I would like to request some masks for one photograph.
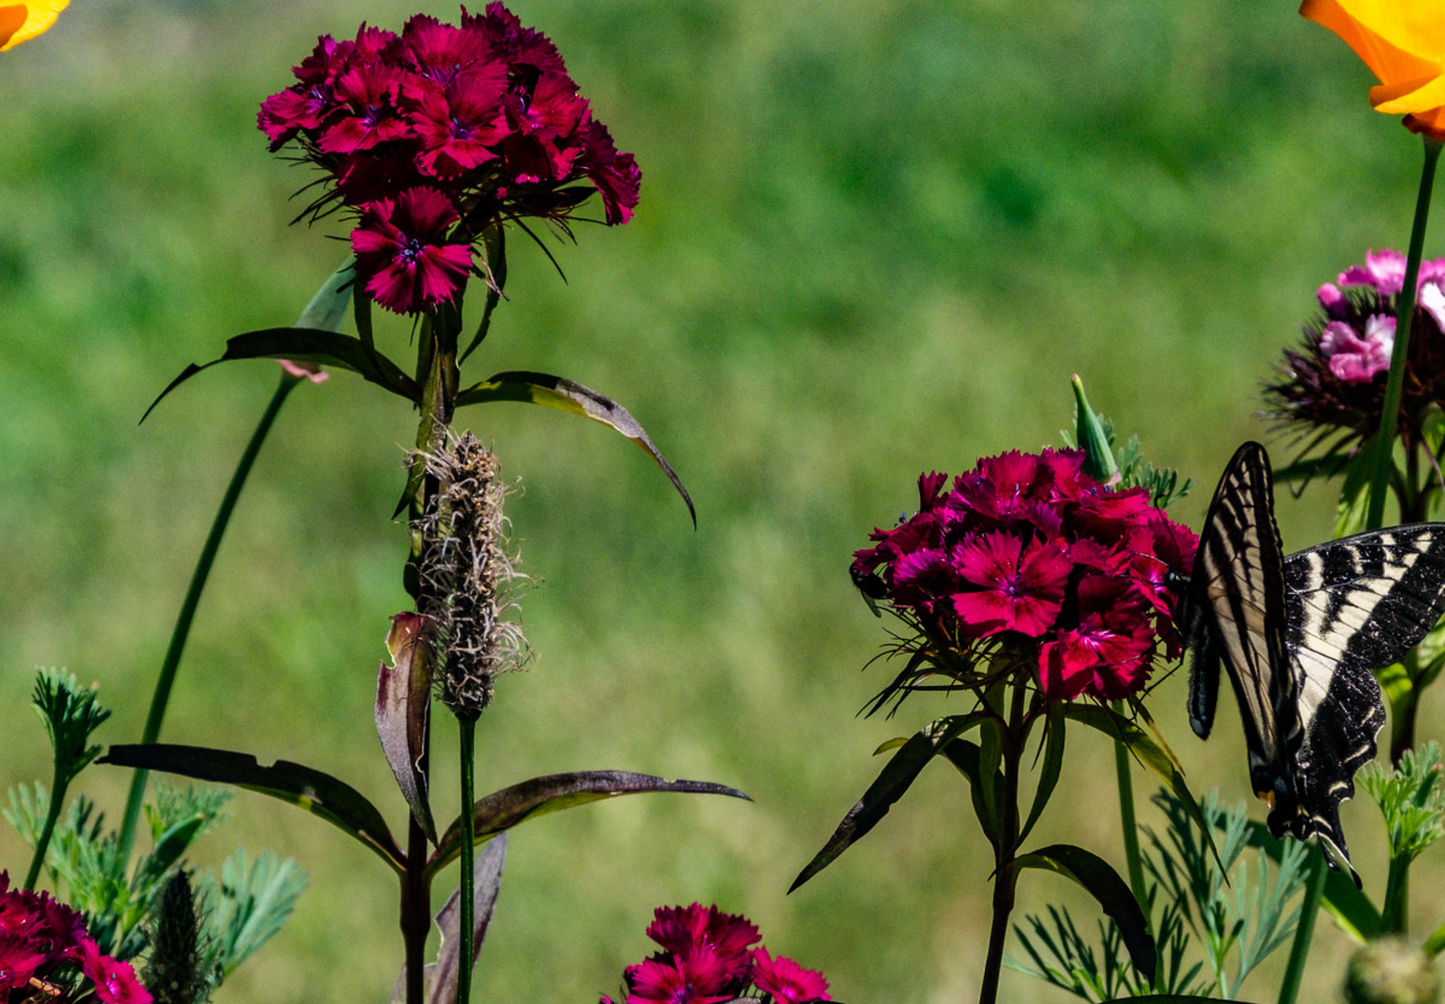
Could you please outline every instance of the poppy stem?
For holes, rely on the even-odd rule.
[[[1382,527],[1386,494],[1393,465],[1393,444],[1397,432],[1405,369],[1416,302],[1418,278],[1436,168],[1443,141],[1424,134],[1424,162],[1408,252],[1404,284],[1398,297],[1395,335],[1386,392],[1376,441],[1376,450],[1365,529],[1372,530]]]

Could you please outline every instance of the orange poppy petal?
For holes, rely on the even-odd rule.
[[[27,7],[22,4],[0,6],[0,50],[6,49],[11,38],[24,24],[28,15]]]
[[[1440,18],[1434,3],[1411,3],[1407,0],[1304,0],[1300,9],[1301,15],[1333,31],[1352,48],[1384,85],[1391,85],[1404,81],[1433,79],[1442,73],[1441,59],[1445,59],[1445,38],[1437,40],[1434,35],[1445,35],[1445,19]],[[1433,18],[1426,18],[1423,12],[1426,5],[1436,10]],[[1432,30],[1426,31],[1417,22],[1432,22]],[[1392,7],[1420,9],[1406,12],[1394,11]],[[1409,35],[1409,29],[1422,29],[1420,34]],[[1388,3],[1392,9],[1383,11],[1374,8],[1386,8]]]
[[[0,51],[5,51],[46,31],[52,26],[62,11],[68,6],[69,0],[32,0],[28,3],[0,8],[0,17],[17,8],[23,13],[21,26],[11,29],[8,33],[4,30],[8,21],[0,21],[0,38],[4,39],[0,47]]]
[[[1445,105],[1445,75],[1438,75],[1432,80],[1405,82],[1393,87],[1377,87],[1372,89],[1370,95],[1372,104],[1376,110],[1390,114],[1419,114]]]
[[[1359,23],[1401,49],[1437,62],[1445,58],[1445,17],[1437,0],[1337,0],[1341,8]]]

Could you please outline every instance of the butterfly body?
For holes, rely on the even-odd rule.
[[[1376,735],[1386,719],[1379,687],[1371,671],[1395,663],[1427,633],[1445,611],[1445,524],[1422,523],[1362,533],[1285,556],[1273,512],[1272,476],[1266,451],[1254,442],[1239,448],[1220,480],[1202,531],[1179,621],[1194,655],[1188,708],[1194,732],[1206,739],[1212,726],[1221,664],[1227,671],[1242,714],[1253,790],[1270,805],[1268,824],[1275,836],[1318,837],[1332,862],[1350,867],[1339,819],[1338,804],[1352,796],[1354,771],[1376,755]]]

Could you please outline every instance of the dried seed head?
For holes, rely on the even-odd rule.
[[[436,653],[442,701],[459,717],[475,717],[491,700],[495,677],[524,663],[529,652],[519,624],[503,618],[516,605],[511,586],[521,578],[505,548],[503,502],[507,488],[498,478],[498,460],[469,432],[446,448],[426,458],[428,475],[436,479],[439,487],[419,522],[422,539],[420,612],[427,617],[426,641]]]

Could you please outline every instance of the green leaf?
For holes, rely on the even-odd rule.
[[[437,843],[437,835],[429,802],[427,774],[420,768],[426,753],[433,667],[425,649],[419,649],[416,642],[423,618],[414,612],[394,615],[386,643],[394,665],[380,662],[375,707],[375,723],[383,751],[412,814],[432,845]]]
[[[984,778],[980,746],[968,740],[956,739],[946,744],[940,752],[969,780],[973,808],[985,835],[997,852],[1000,842],[999,821],[990,815],[990,810],[984,798],[986,785],[996,791],[1001,789],[1003,782],[1002,772],[995,769],[986,782]]]
[[[1063,762],[1065,744],[1066,720],[1063,713],[1063,703],[1055,702],[1048,709],[1045,734],[1043,740],[1043,756],[1040,775],[1030,812],[1019,834],[1018,843],[1022,844],[1041,815],[1058,782]]]
[[[1083,848],[1066,844],[1055,844],[1018,857],[1012,863],[1012,869],[1035,868],[1053,871],[1072,879],[1092,895],[1117,926],[1135,968],[1151,982],[1155,976],[1157,959],[1155,945],[1142,909],[1123,880],[1107,862]]]
[[[651,456],[671,482],[686,504],[696,527],[696,513],[689,494],[678,477],[640,424],[617,402],[584,386],[563,378],[540,373],[524,371],[510,371],[497,374],[460,392],[456,400],[457,406],[498,401],[514,401],[537,404],[583,416],[605,424],[626,436]]]
[[[398,872],[404,871],[404,856],[375,806],[355,789],[329,774],[285,760],[262,768],[254,756],[231,751],[172,744],[112,745],[99,763],[173,773],[205,781],[234,785],[290,802],[334,824],[370,848]]]
[[[1064,713],[1067,717],[1092,727],[1126,746],[1138,761],[1161,777],[1184,806],[1203,835],[1204,839],[1217,860],[1218,854],[1209,825],[1184,779],[1182,766],[1168,747],[1146,733],[1127,717],[1105,706],[1069,702],[1064,705]]]
[[[476,802],[473,809],[475,839],[478,843],[532,818],[615,796],[652,792],[714,794],[750,800],[743,792],[720,784],[685,780],[670,781],[650,775],[621,771],[588,771],[536,777],[485,796]],[[445,832],[427,864],[424,873],[428,880],[460,854],[461,822],[459,817]]]
[[[143,415],[142,422],[169,393],[198,373],[222,362],[258,358],[289,359],[330,365],[356,372],[364,378],[414,403],[420,403],[421,388],[389,359],[366,346],[360,339],[330,331],[305,328],[283,327],[248,332],[229,339],[224,355],[204,365],[190,364],[164,389]]]
[[[999,731],[1003,724],[995,719],[985,722],[980,730],[979,755],[975,790],[981,798],[983,813],[979,818],[991,840],[997,847],[1002,829],[1002,785],[993,782],[1001,778],[1002,748]]]
[[[1374,469],[1376,436],[1366,438],[1345,467],[1345,478],[1336,508],[1337,518],[1331,537],[1338,539],[1364,530],[1369,506],[1370,485]]]
[[[488,285],[482,317],[475,335],[458,359],[458,364],[463,363],[481,343],[488,333],[493,313],[502,295],[506,280],[507,268],[505,249],[505,228],[500,224],[494,224],[484,230],[482,237],[486,254]]]
[[[1401,701],[1408,699],[1415,688],[1407,668],[1402,663],[1396,663],[1376,671],[1375,674],[1393,710]]]
[[[262,852],[250,863],[244,849],[239,849],[222,864],[221,880],[213,886],[210,926],[216,937],[217,962],[227,976],[280,930],[306,885],[306,875],[293,860],[281,858],[269,851]]]
[[[299,316],[295,327],[338,332],[345,317],[347,307],[352,301],[351,291],[354,285],[354,256],[348,255],[345,261],[319,289]]]
[[[1192,1004],[1202,1000],[1215,1001],[1224,999],[1205,996],[1191,995],[1159,994],[1120,998],[1104,1002],[1102,1004]],[[1236,1004],[1248,1004],[1248,1002],[1236,1001]]]
[[[1097,415],[1089,406],[1080,377],[1076,373],[1071,379],[1076,405],[1076,443],[1087,454],[1083,470],[1101,483],[1106,483],[1119,472],[1109,439]]]
[[[937,720],[907,740],[855,805],[850,809],[827,842],[792,883],[789,892],[797,889],[870,831],[888,812],[932,759],[951,741],[986,719],[986,713],[976,712],[965,716],[953,716]]]
[[[1353,880],[1335,868],[1327,868],[1323,903],[1341,930],[1359,944],[1363,944],[1383,933],[1381,914],[1363,891],[1355,886]],[[1248,844],[1260,849],[1278,864],[1283,850],[1281,841],[1273,836],[1263,822],[1248,821]]]

